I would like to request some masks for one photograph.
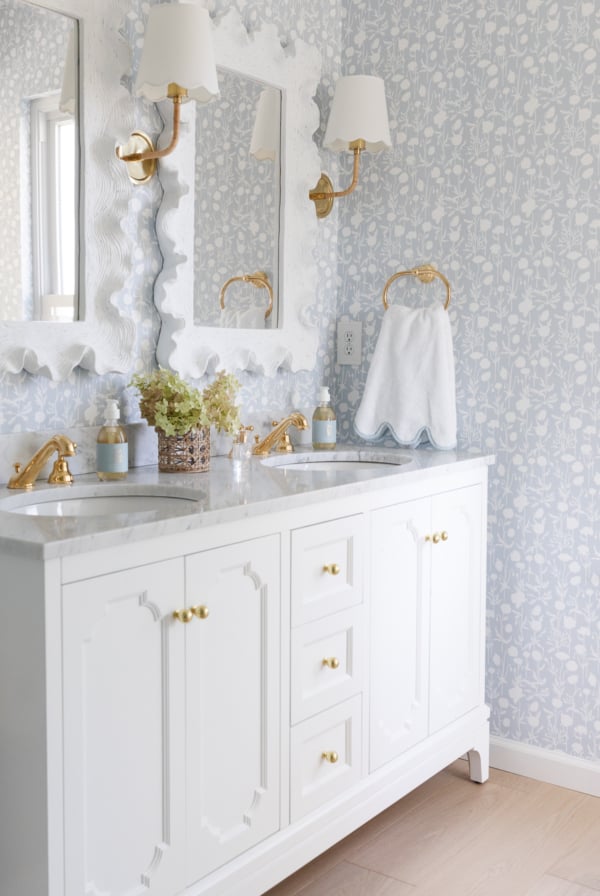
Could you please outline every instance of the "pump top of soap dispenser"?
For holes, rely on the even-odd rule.
[[[104,414],[105,421],[109,424],[115,424],[120,418],[120,412],[118,402],[116,399],[107,399]]]
[[[326,403],[330,402],[330,395],[329,388],[325,385],[319,388],[319,394],[319,398],[318,396],[319,403]]]

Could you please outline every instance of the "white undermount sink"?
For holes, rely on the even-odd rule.
[[[283,472],[298,473],[341,472],[358,475],[362,473],[369,473],[375,475],[396,472],[400,466],[411,463],[412,459],[408,456],[389,451],[373,449],[364,449],[350,450],[346,449],[342,451],[320,451],[312,453],[299,451],[295,454],[273,455],[266,458],[262,461],[264,465],[277,468]]]
[[[108,486],[103,489],[103,493],[98,493],[99,486],[83,487],[75,487],[62,488],[58,491],[50,490],[12,495],[0,501],[0,510],[29,516],[95,518],[101,517],[130,516],[137,518],[160,518],[199,511],[198,496],[184,493],[162,492],[156,489],[141,491],[134,491],[122,486]]]

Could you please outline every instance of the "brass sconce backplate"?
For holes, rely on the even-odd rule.
[[[332,209],[334,202],[334,191],[332,182],[326,173],[322,173],[317,185],[312,193],[317,194],[326,194],[318,199],[311,196],[315,204],[316,216],[321,219],[329,215]]]
[[[157,162],[156,158],[133,161],[124,161],[127,167],[128,175],[132,183],[139,185],[147,183],[151,179],[155,172],[157,167]],[[127,155],[139,154],[154,151],[154,147],[150,138],[144,133],[140,131],[134,131],[131,135],[127,143],[126,150]]]

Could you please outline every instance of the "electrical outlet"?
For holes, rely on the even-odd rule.
[[[358,320],[342,319],[338,321],[337,332],[337,363],[341,365],[360,365],[361,361],[362,341],[362,323]]]

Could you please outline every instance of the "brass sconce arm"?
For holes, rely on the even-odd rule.
[[[349,147],[353,152],[354,156],[353,163],[353,172],[351,184],[346,189],[338,191],[334,191],[332,182],[326,173],[322,173],[320,178],[314,190],[309,192],[309,198],[315,202],[316,215],[320,218],[324,218],[329,214],[333,206],[334,199],[347,196],[354,191],[358,183],[359,178],[360,156],[366,145],[364,140],[360,139],[350,142]]]
[[[118,159],[126,163],[130,179],[135,183],[144,183],[150,179],[155,172],[157,160],[163,158],[173,152],[179,142],[181,113],[181,105],[183,100],[187,95],[187,90],[173,82],[168,89],[168,97],[173,101],[173,118],[171,139],[168,145],[160,150],[155,148],[150,138],[142,132],[137,131],[132,133],[128,144],[134,151],[123,154],[123,147],[116,147],[115,151]]]
[[[228,287],[234,282],[238,281],[251,283],[254,287],[267,289],[269,297],[269,301],[268,306],[265,312],[265,321],[271,315],[273,308],[274,301],[273,290],[266,273],[261,271],[258,271],[252,274],[246,274],[235,276],[227,280],[220,291],[219,297],[219,301],[221,309],[225,309],[225,293]]]

